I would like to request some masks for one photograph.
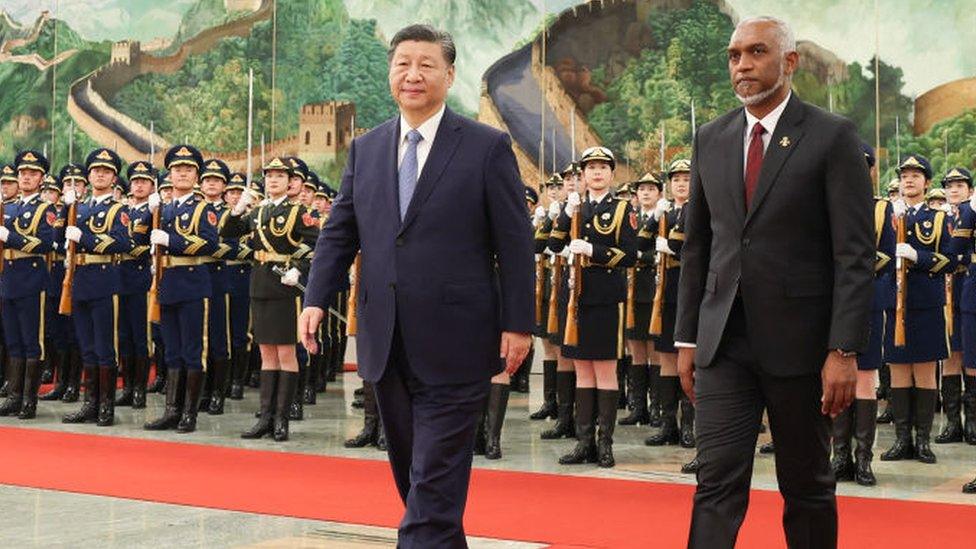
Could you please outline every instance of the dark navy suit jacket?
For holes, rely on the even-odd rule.
[[[358,289],[357,352],[360,376],[374,383],[382,377],[389,358],[395,325],[400,332],[412,373],[428,385],[480,382],[502,370],[499,352],[501,331],[531,333],[534,321],[534,284],[532,231],[526,211],[523,187],[508,135],[446,109],[402,224],[399,215],[398,166],[399,117],[387,121],[352,142],[340,189],[328,220],[317,241],[306,294],[306,305],[327,308],[345,281],[357,250],[363,253]]]

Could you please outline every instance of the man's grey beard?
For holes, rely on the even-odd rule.
[[[787,84],[788,80],[785,71],[781,71],[779,78],[773,87],[750,96],[742,96],[736,93],[736,98],[745,106],[752,106],[761,103],[770,97]]]

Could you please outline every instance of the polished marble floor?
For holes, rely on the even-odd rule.
[[[391,547],[396,533],[389,529],[348,525],[23,488],[0,486],[0,527],[4,546],[31,547],[91,546],[104,547]],[[292,422],[291,440],[285,443],[241,440],[238,434],[252,424],[258,394],[250,389],[243,401],[227,401],[226,414],[217,417],[201,414],[196,434],[144,431],[141,424],[162,412],[162,396],[152,394],[147,410],[118,409],[116,426],[102,429],[93,425],[66,425],[59,422],[62,414],[76,409],[78,404],[40,403],[36,420],[26,422],[11,418],[0,418],[0,425],[230,446],[244,448],[317,454],[384,460],[386,455],[375,449],[345,449],[342,442],[360,430],[363,412],[351,407],[353,389],[361,385],[355,374],[345,374],[312,406],[305,406],[305,421]],[[674,447],[650,448],[641,443],[651,430],[645,427],[619,427],[615,437],[616,469],[604,470],[591,466],[564,467],[556,464],[557,457],[571,448],[572,441],[541,441],[538,434],[550,423],[529,421],[526,416],[541,403],[541,375],[533,375],[531,395],[512,394],[503,434],[504,459],[495,462],[476,457],[475,467],[693,484],[694,477],[680,474],[680,465],[693,457],[693,451]],[[963,495],[959,488],[976,474],[976,447],[963,444],[933,445],[940,462],[932,466],[914,462],[874,463],[880,486],[866,489],[846,482],[837,488],[840,495],[932,501],[976,505],[976,496]],[[776,489],[774,456],[757,454],[753,483],[756,488]],[[529,544],[498,540],[471,539],[471,547],[535,547]],[[892,426],[880,426],[876,451],[883,451],[893,440]],[[768,441],[768,435],[761,435],[760,442]]]

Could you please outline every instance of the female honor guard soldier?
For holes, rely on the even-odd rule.
[[[166,153],[165,162],[172,184],[172,202],[163,206],[154,198],[150,207],[161,207],[160,228],[151,230],[150,241],[158,253],[165,251],[162,262],[163,270],[159,283],[157,299],[161,309],[160,331],[165,345],[165,362],[167,367],[166,406],[162,417],[145,425],[146,430],[163,430],[175,428],[180,434],[195,431],[204,364],[207,356],[207,330],[211,287],[209,271],[203,264],[217,250],[217,216],[212,207],[194,193],[202,166],[202,156],[197,149],[189,145],[175,145]],[[180,382],[185,374],[185,383]]]
[[[944,211],[931,209],[924,202],[924,194],[933,174],[927,159],[919,155],[909,155],[898,168],[903,199],[894,203],[894,214],[901,218],[905,228],[905,241],[896,244],[896,256],[907,263],[906,286],[898,291],[906,291],[904,320],[905,346],[895,345],[896,322],[888,322],[885,344],[885,359],[890,365],[892,386],[890,399],[894,417],[896,439],[892,447],[882,454],[881,461],[894,461],[914,458],[923,463],[936,463],[936,457],[930,447],[930,434],[936,406],[936,362],[948,357],[946,322],[944,311],[946,300],[944,275],[953,271],[957,260],[948,216]],[[916,433],[913,445],[912,427]]]
[[[883,362],[883,345],[886,317],[893,323],[896,291],[894,274],[896,238],[893,222],[893,208],[887,199],[875,198],[874,216],[876,247],[874,294],[869,344],[866,352],[857,356],[857,379],[855,401],[832,421],[833,470],[838,481],[854,481],[863,486],[871,486],[877,483],[871,467],[876,429],[877,399],[875,388],[877,380],[877,372]],[[872,179],[876,175],[875,159],[872,147],[863,144],[866,161],[872,173]],[[851,445],[852,435],[857,444],[853,459]]]
[[[113,426],[118,361],[119,295],[121,282],[117,254],[128,253],[132,249],[128,231],[129,222],[125,205],[114,199],[113,189],[121,167],[121,160],[113,150],[103,148],[92,151],[86,161],[88,180],[92,190],[92,198],[76,205],[77,212],[76,223],[65,227],[65,240],[75,243],[73,291],[71,317],[81,351],[86,391],[82,408],[77,412],[64,416],[63,423],[80,423],[96,421],[99,426]],[[70,207],[77,199],[72,191],[65,194],[64,203]]]
[[[295,348],[298,341],[297,320],[301,310],[301,294],[296,287],[301,273],[292,263],[292,256],[306,238],[318,231],[317,223],[307,224],[303,218],[304,206],[288,202],[287,190],[292,169],[280,157],[274,157],[264,166],[265,188],[268,198],[249,213],[244,213],[253,199],[251,192],[244,192],[221,230],[221,237],[239,238],[250,233],[255,262],[251,275],[250,297],[254,341],[259,344],[262,360],[260,378],[260,414],[258,422],[249,430],[241,434],[242,438],[259,438],[271,433],[276,441],[286,441],[289,434],[289,409],[295,398],[298,382],[298,365]],[[282,276],[274,272],[275,268],[286,270]]]
[[[632,309],[626,313],[632,316],[634,326],[627,329],[627,344],[631,351],[632,361],[628,378],[629,386],[628,395],[631,414],[619,421],[619,425],[632,425],[649,424],[651,419],[648,407],[648,389],[652,380],[656,381],[660,372],[660,366],[652,366],[657,360],[653,340],[649,332],[652,309],[652,304],[656,286],[655,274],[655,254],[647,250],[638,250],[636,263],[632,271],[633,296],[631,305]],[[642,228],[638,236],[638,242],[650,240],[654,228],[651,222],[655,208],[661,197],[663,186],[659,178],[650,172],[631,184],[639,206],[638,216],[638,227]]]
[[[33,419],[36,414],[37,393],[41,377],[40,363],[44,357],[43,337],[45,300],[49,274],[45,257],[53,248],[53,224],[56,217],[49,204],[41,200],[39,192],[42,181],[49,168],[48,160],[39,152],[28,150],[17,155],[15,162],[20,199],[4,206],[4,218],[0,230],[0,241],[4,242],[3,257],[3,274],[0,280],[0,295],[4,333],[8,355],[7,379],[8,393],[6,400],[0,406],[0,416],[16,414],[22,419]]]
[[[238,239],[236,256],[227,260],[227,287],[230,300],[231,364],[231,385],[229,397],[233,400],[243,400],[245,380],[250,353],[250,301],[249,292],[251,268],[250,260],[253,252],[248,245],[249,240],[246,236]],[[236,172],[231,175],[230,181],[225,190],[224,197],[228,207],[232,209],[239,201],[246,188],[247,177],[242,173]]]
[[[569,194],[566,207],[556,222],[549,244],[551,250],[558,253],[566,247],[574,254],[573,261],[581,261],[581,278],[573,283],[581,285],[577,313],[578,344],[562,346],[563,356],[573,359],[577,376],[576,401],[576,424],[577,444],[574,450],[560,458],[560,464],[598,463],[602,467],[613,467],[612,438],[617,416],[618,384],[616,377],[617,362],[623,353],[623,304],[626,298],[626,282],[624,269],[635,264],[637,219],[629,202],[613,198],[611,190],[615,160],[611,151],[603,147],[592,147],[583,152],[580,161],[587,190],[585,202],[578,193]],[[579,236],[570,241],[571,220],[579,213]],[[599,436],[594,432],[594,407],[598,412]],[[567,330],[573,328],[567,319]]]
[[[540,338],[543,348],[543,403],[539,410],[530,414],[530,420],[556,419],[558,414],[557,401],[557,369],[559,346],[551,341],[547,326],[550,313],[549,309],[552,284],[553,264],[555,257],[547,247],[554,220],[542,205],[536,207],[534,216],[535,228],[535,254],[541,255],[542,267],[536,271],[543,276],[542,287],[541,319],[536,328],[536,336]],[[551,205],[555,204],[557,208],[556,217],[558,217],[558,202],[563,199],[562,192],[563,182],[560,174],[553,174],[542,186]]]

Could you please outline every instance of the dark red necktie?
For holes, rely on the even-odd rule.
[[[750,208],[752,198],[755,192],[762,166],[764,153],[763,136],[765,130],[761,123],[757,122],[752,129],[748,152],[745,176],[745,203],[747,210]]]

